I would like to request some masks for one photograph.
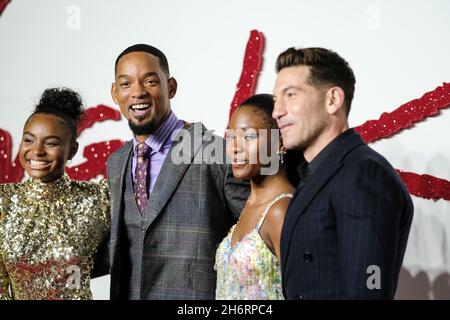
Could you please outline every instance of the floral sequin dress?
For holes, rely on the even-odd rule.
[[[32,178],[23,183],[0,185],[0,299],[23,299],[27,300],[42,299],[92,299],[90,288],[90,276],[94,263],[94,256],[110,225],[109,200],[108,190],[106,182],[95,183],[72,181],[65,175],[58,180],[46,184]]]
[[[235,225],[231,229],[219,246],[216,253],[216,262],[214,267],[217,272],[217,276],[216,299],[221,300],[227,299],[232,300],[279,300],[284,299],[282,292],[281,272],[278,259],[269,249],[260,235],[259,231],[271,206],[280,199],[287,197],[292,198],[292,194],[288,193],[283,193],[272,200],[263,213],[256,227],[232,248],[231,240]]]

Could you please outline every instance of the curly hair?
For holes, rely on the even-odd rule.
[[[77,125],[84,113],[82,98],[78,93],[68,88],[63,87],[61,88],[50,88],[45,90],[42,95],[39,102],[30,116],[27,121],[33,116],[37,114],[49,114],[57,116],[67,124],[71,132],[73,140],[76,140],[77,134]]]

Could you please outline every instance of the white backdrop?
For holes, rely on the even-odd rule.
[[[0,128],[11,132],[14,141],[13,154],[17,153],[23,124],[43,90],[52,86],[68,86],[81,92],[87,106],[94,106],[101,103],[114,106],[110,93],[115,58],[126,47],[135,43],[148,43],[160,48],[168,57],[172,75],[178,80],[179,90],[172,102],[173,109],[179,117],[189,121],[201,121],[221,135],[226,125],[230,104],[241,72],[243,55],[250,30],[255,29],[263,33],[265,38],[264,61],[256,92],[272,92],[275,77],[274,64],[277,55],[289,46],[321,46],[335,50],[350,62],[357,79],[355,98],[350,116],[350,125],[355,126],[380,116],[450,80],[450,0],[421,1],[355,0],[334,1],[280,0],[215,1],[199,0],[184,1],[108,0],[12,0],[0,18]],[[431,201],[414,197],[415,214],[397,294],[397,298],[450,298],[449,276],[450,268],[450,201]],[[399,134],[370,145],[391,161],[395,168],[450,180],[450,126],[450,110],[444,110],[439,117],[430,118]],[[129,140],[130,134],[126,121],[99,123],[80,136],[80,150],[90,143],[114,139]],[[95,299],[108,299],[109,277],[92,280]],[[80,151],[73,164],[84,162]]]

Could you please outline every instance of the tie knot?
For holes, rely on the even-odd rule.
[[[142,143],[138,143],[138,146],[137,144],[136,149],[137,157],[146,158],[147,158],[150,152],[150,148],[151,149],[145,142],[140,142]]]

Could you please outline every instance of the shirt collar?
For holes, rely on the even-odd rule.
[[[308,165],[308,174],[312,174],[313,172],[317,170],[320,165],[333,151],[336,145],[342,140],[349,135],[353,133],[353,129],[349,129],[339,135],[332,141],[314,158],[312,160]]]
[[[179,120],[172,111],[169,116],[157,129],[154,134],[149,135],[147,139],[144,142],[151,148],[152,152],[159,152],[162,148],[164,146],[171,143],[170,138],[173,132],[177,129]],[[137,141],[135,136],[133,136],[133,150],[136,150],[136,147],[139,142]]]

